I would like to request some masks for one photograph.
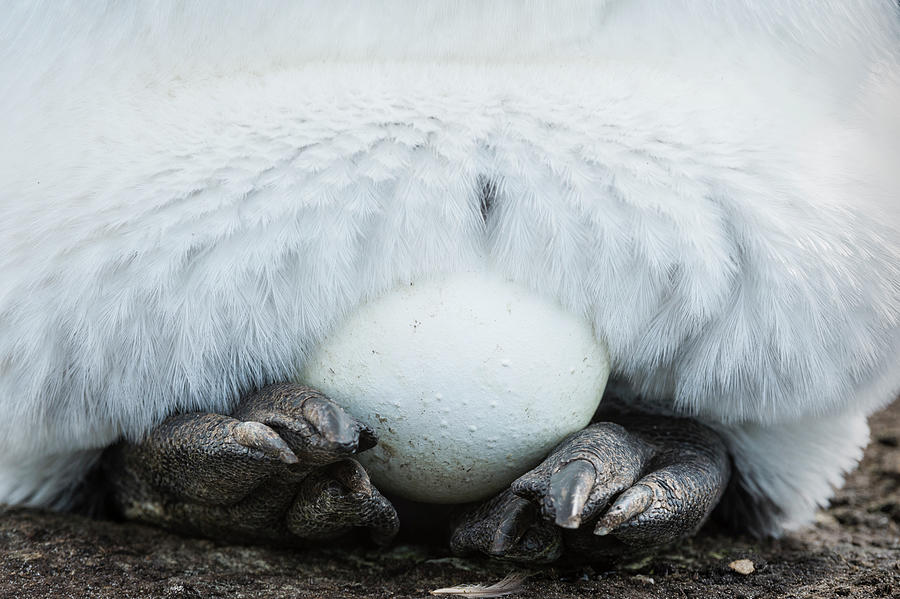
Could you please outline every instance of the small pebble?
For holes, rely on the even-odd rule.
[[[753,562],[747,559],[739,559],[729,563],[729,568],[734,571],[742,575],[748,575],[754,572],[755,568]]]

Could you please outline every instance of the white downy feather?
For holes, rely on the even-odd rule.
[[[311,347],[355,305],[399,282],[488,262],[496,269],[590,318],[609,346],[615,370],[647,397],[722,426],[753,489],[783,506],[792,523],[806,519],[856,458],[866,434],[834,425],[836,414],[855,422],[896,395],[900,380],[900,17],[892,0],[740,1],[392,2],[331,2],[102,3],[12,2],[0,18],[0,105],[4,118],[0,155],[0,500],[46,505],[61,501],[95,452],[120,436],[136,438],[174,410],[226,410],[244,390],[296,375]],[[494,210],[484,224],[479,207],[485,185],[494,190]],[[797,447],[791,462],[765,454],[777,446]],[[810,483],[786,488],[781,481],[801,470]],[[835,436],[834,451],[822,451],[820,439]]]

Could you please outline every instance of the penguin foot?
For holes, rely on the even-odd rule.
[[[395,509],[371,483],[363,467],[350,456],[375,446],[374,431],[349,416],[322,394],[303,385],[283,384],[270,386],[244,399],[230,416],[210,413],[194,413],[171,416],[138,443],[119,442],[104,453],[102,467],[114,507],[128,518],[159,525],[169,529],[231,541],[271,542],[298,545],[307,540],[332,539],[354,528],[368,528],[375,543],[388,544],[400,527]]]
[[[521,562],[548,563],[557,560],[563,553],[563,543],[560,529],[551,523],[542,519],[535,504],[515,494],[508,489],[494,498],[464,512],[455,524],[451,540],[451,550],[458,554],[478,552],[495,557]]]
[[[508,491],[464,514],[452,535],[451,545],[455,552],[480,552],[517,561],[548,562],[565,553],[575,557],[602,557],[665,544],[698,531],[720,499],[730,478],[730,462],[725,445],[717,433],[692,420],[642,415],[617,417],[617,422],[597,422],[565,439],[539,466],[514,481]]]

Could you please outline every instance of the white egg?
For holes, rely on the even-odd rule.
[[[418,501],[445,503],[476,501],[496,493],[536,464],[565,436],[587,426],[600,401],[609,373],[609,354],[588,320],[492,272],[479,271],[449,275],[403,286],[357,308],[317,349],[307,364],[301,380],[325,393],[355,417],[374,427],[380,440],[377,447],[358,456],[378,488]]]

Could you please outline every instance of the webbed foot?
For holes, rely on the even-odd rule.
[[[454,530],[452,545],[457,552],[476,551],[519,561],[546,561],[564,551],[586,557],[613,554],[665,544],[695,532],[703,524],[725,491],[730,472],[730,463],[725,445],[715,432],[692,420],[643,415],[617,418],[617,422],[597,422],[565,439],[540,465],[513,482],[508,492],[469,511]],[[546,529],[550,524],[556,535]],[[531,511],[521,503],[524,499]]]
[[[174,530],[228,540],[276,542],[298,545],[302,540],[334,538],[356,527],[368,528],[374,541],[387,544],[398,531],[398,518],[393,506],[375,489],[361,465],[350,457],[375,445],[375,434],[317,391],[297,384],[272,385],[242,400],[231,416],[209,413],[191,413],[169,417],[138,444],[120,443],[105,452],[103,468],[112,488],[112,501],[126,517],[155,524]]]

